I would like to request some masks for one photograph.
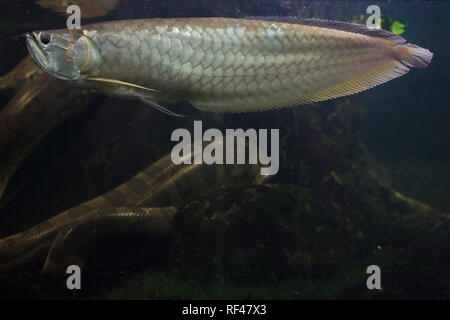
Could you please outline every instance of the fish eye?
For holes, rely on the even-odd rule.
[[[45,33],[41,33],[40,38],[40,40],[42,44],[46,45],[50,43],[50,39],[51,39],[49,34]]]

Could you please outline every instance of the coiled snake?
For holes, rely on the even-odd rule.
[[[89,249],[89,244],[99,238],[109,234],[134,234],[165,235],[169,232],[172,220],[178,207],[191,200],[199,198],[218,188],[227,187],[251,183],[261,183],[265,178],[259,174],[259,165],[222,165],[188,164],[174,165],[169,154],[145,169],[127,182],[104,194],[67,210],[23,232],[0,239],[0,271],[26,265],[32,262],[45,260],[44,269],[54,273],[60,272],[71,264],[84,265]],[[2,110],[2,117],[8,109],[19,109],[22,114],[34,109],[45,107],[42,103],[37,103],[35,98],[25,102],[21,98],[12,99],[12,105]],[[47,132],[68,113],[59,110],[68,106],[68,99],[58,107],[54,107],[57,103],[49,104],[47,108],[58,111],[47,112],[48,116],[57,118],[50,125],[43,120],[33,128],[45,127]],[[32,140],[25,153],[22,143],[17,145],[16,157],[9,161],[23,159],[42,138]],[[25,92],[19,93],[18,97],[26,95],[33,86],[25,87]],[[16,170],[17,164],[8,174],[8,178]],[[78,93],[70,93],[70,98],[82,94]],[[195,157],[192,151],[187,157]],[[39,75],[36,81],[43,81]],[[42,93],[48,86],[42,86]]]

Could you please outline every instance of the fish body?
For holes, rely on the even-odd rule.
[[[434,55],[426,49],[407,43],[405,39],[386,31],[348,23],[310,19],[285,18],[243,19],[221,18],[179,18],[175,19],[149,19],[117,21],[88,25],[78,34],[64,30],[35,32],[26,36],[30,53],[41,67],[54,76],[81,87],[95,88],[108,94],[128,98],[141,98],[151,103],[188,101],[198,109],[217,112],[239,112],[267,110],[315,102],[352,94],[368,89],[407,73],[410,67],[426,67]]]

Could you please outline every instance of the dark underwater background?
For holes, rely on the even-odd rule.
[[[208,0],[178,1],[136,1],[121,0],[92,11],[95,17],[82,20],[82,24],[130,18],[221,16],[228,17],[265,16],[299,16],[365,23],[367,6],[380,5],[384,28],[389,29],[396,20],[404,26],[404,37],[410,42],[428,49],[435,55],[427,69],[413,69],[407,75],[357,95],[290,109],[251,114],[221,115],[197,111],[187,103],[172,105],[171,110],[188,115],[186,119],[169,117],[141,103],[99,96],[80,102],[79,110],[55,127],[36,148],[14,175],[0,201],[0,238],[20,232],[71,207],[105,192],[126,181],[171,150],[170,133],[181,126],[192,130],[194,120],[202,120],[205,128],[280,128],[280,171],[267,185],[223,190],[186,205],[177,217],[169,241],[149,242],[145,237],[133,236],[108,238],[94,245],[84,274],[82,291],[74,293],[65,289],[64,282],[42,272],[36,267],[0,275],[0,299],[96,298],[105,299],[248,299],[450,299],[450,106],[450,1],[302,1],[288,0],[230,1]],[[64,28],[66,17],[32,1],[4,1],[0,1],[0,75],[10,72],[27,54],[25,42],[10,36],[34,30]],[[367,290],[366,285],[366,267],[374,263],[382,269],[382,290]],[[0,111],[16,93],[13,89],[0,91]],[[181,251],[186,258],[181,261],[177,259]],[[90,3],[81,1],[82,11]]]

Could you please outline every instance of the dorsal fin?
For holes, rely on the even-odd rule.
[[[358,24],[329,20],[325,20],[310,18],[305,19],[293,16],[280,17],[274,16],[264,16],[262,17],[252,16],[250,17],[246,17],[246,19],[255,20],[261,20],[277,22],[281,22],[293,24],[297,24],[311,26],[320,27],[338,30],[346,31],[348,32],[362,34],[373,37],[382,38],[393,42],[397,44],[402,44],[407,41],[402,37],[394,34],[388,31],[381,29],[370,28],[366,26]]]

